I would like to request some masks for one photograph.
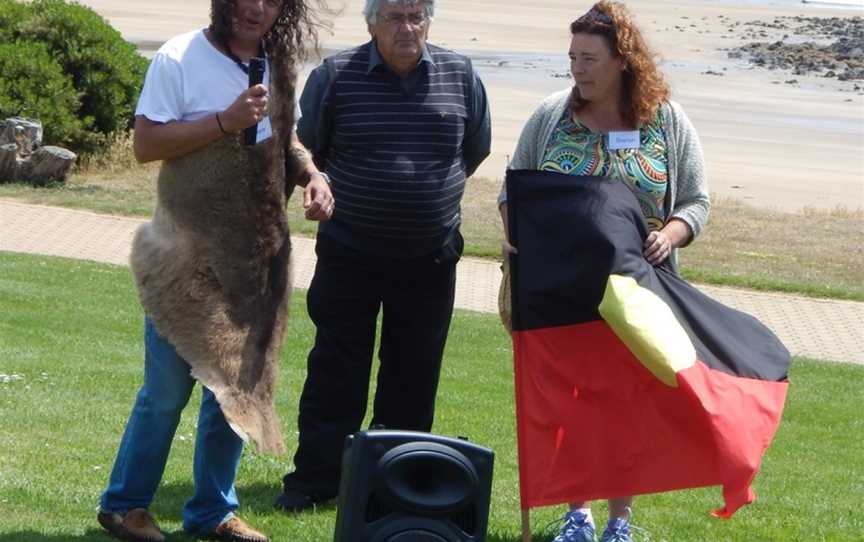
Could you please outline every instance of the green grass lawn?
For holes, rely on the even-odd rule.
[[[86,262],[0,253],[0,376],[0,435],[0,542],[109,541],[95,522],[98,496],[105,485],[124,425],[142,376],[142,315],[128,269]],[[707,513],[722,503],[718,487],[637,498],[634,523],[648,531],[652,542],[864,541],[864,468],[862,402],[864,367],[795,359],[785,418],[754,485],[760,498],[729,521],[716,520]],[[445,357],[435,431],[445,435],[463,435],[496,451],[489,542],[517,542],[520,537],[510,343],[495,316],[457,311]],[[277,514],[271,507],[290,459],[264,456],[247,449],[238,478],[242,515],[278,541],[331,541],[336,514],[333,506],[298,515]],[[191,492],[191,469],[198,396],[196,392],[181,422],[161,487],[152,509],[171,540],[190,540],[180,530],[180,509]],[[303,292],[296,292],[284,355],[277,404],[290,450],[296,441],[296,405],[305,370],[305,360],[314,332],[306,316]],[[535,542],[551,540],[543,528],[563,511],[558,507],[533,511]],[[606,514],[598,504],[594,517]]]

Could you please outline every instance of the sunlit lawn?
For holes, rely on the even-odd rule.
[[[128,269],[86,262],[0,253],[0,542],[108,541],[95,522],[98,495],[104,487],[133,398],[142,377],[142,316]],[[861,541],[864,530],[864,424],[861,413],[864,367],[799,360],[793,364],[792,383],[784,421],[754,486],[760,498],[727,523],[709,517],[708,512],[722,503],[718,487],[637,498],[634,522],[649,532],[651,542]],[[494,316],[457,311],[446,354],[434,431],[447,435],[463,435],[496,451],[489,538],[493,542],[517,542],[520,533],[509,340]],[[330,505],[313,513],[285,515],[270,508],[290,460],[268,457],[247,450],[238,479],[242,515],[278,541],[331,541],[336,509]],[[161,488],[152,509],[172,540],[189,540],[180,529],[180,510],[191,489],[191,463],[198,393],[181,422]],[[296,441],[296,405],[313,330],[305,314],[303,292],[296,292],[285,352],[277,404],[290,449]],[[535,541],[549,541],[543,528],[562,512],[561,507],[533,511]],[[624,440],[628,438],[627,430],[616,429]],[[594,516],[605,514],[599,505]]]

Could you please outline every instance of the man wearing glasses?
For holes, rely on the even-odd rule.
[[[489,153],[491,136],[486,92],[467,57],[426,43],[435,8],[435,0],[366,0],[364,13],[372,41],[329,57],[311,73],[300,100],[299,138],[331,181],[336,206],[332,219],[319,227],[316,249],[318,260],[307,301],[309,314],[317,329],[315,343],[308,357],[308,372],[299,406],[299,445],[294,460],[295,470],[284,477],[284,491],[275,506],[296,512],[337,496],[344,438],[360,429],[366,410],[378,315],[383,310],[379,351],[380,362],[371,425],[395,429],[430,431],[442,357],[453,308],[456,264],[462,252],[460,204],[466,180]]]

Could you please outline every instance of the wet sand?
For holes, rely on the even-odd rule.
[[[771,21],[778,17],[811,16],[834,17],[864,15],[862,9],[834,9],[706,0],[692,1],[641,0],[628,3],[651,43],[660,54],[676,100],[684,106],[700,135],[705,152],[712,193],[740,198],[753,205],[792,210],[806,208],[864,208],[864,91],[864,81],[839,81],[816,74],[796,75],[791,72],[752,67],[746,60],[729,58],[727,49],[755,41],[777,40],[784,31],[769,29],[765,37],[753,35],[747,21]],[[438,12],[430,32],[430,41],[471,55],[487,87],[493,114],[493,153],[476,175],[499,180],[525,121],[543,96],[571,84],[567,77],[568,23],[591,5],[555,0],[528,3],[515,0],[438,0]],[[124,36],[144,49],[152,49],[173,35],[208,24],[210,2],[206,0],[82,0],[112,22]],[[335,19],[334,34],[322,33],[323,46],[330,50],[351,46],[368,40],[360,0],[330,1],[333,6],[345,6]]]

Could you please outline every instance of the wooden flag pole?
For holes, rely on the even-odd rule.
[[[532,542],[532,537],[530,525],[530,509],[523,509],[521,517],[522,523],[522,542]]]

